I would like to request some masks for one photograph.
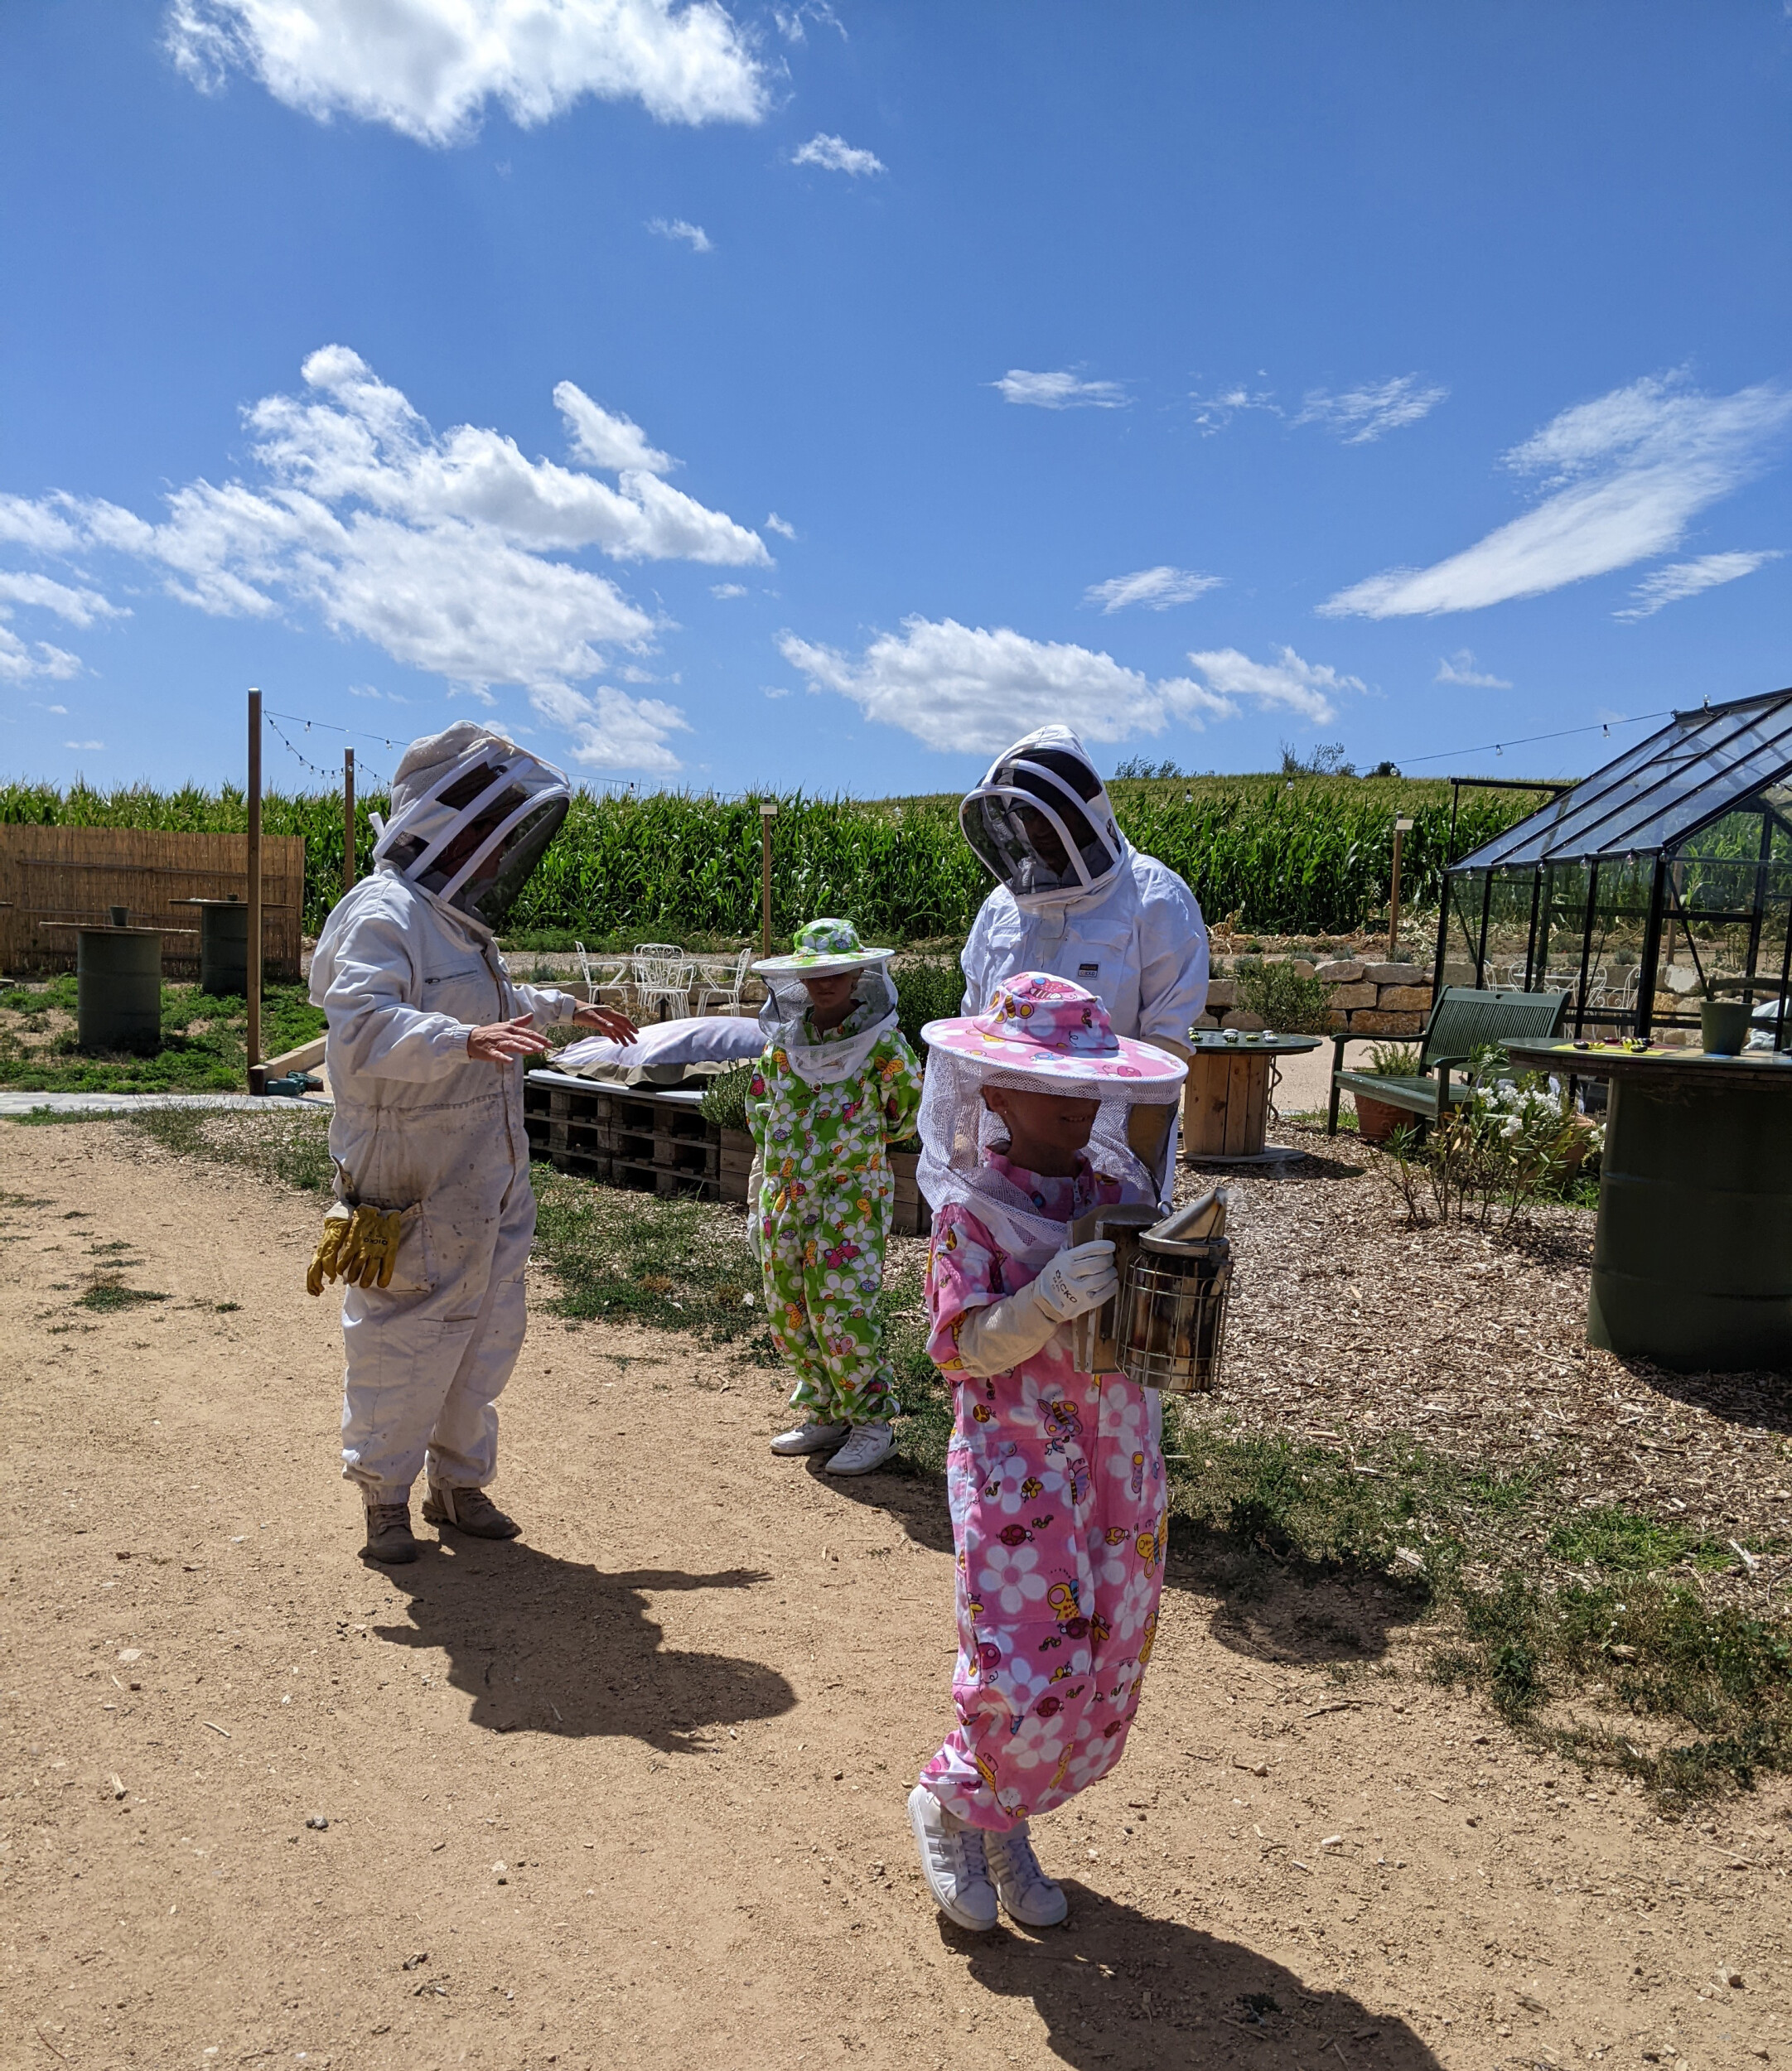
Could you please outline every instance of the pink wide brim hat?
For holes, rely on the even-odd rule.
[[[1104,1097],[1170,1098],[1187,1073],[1184,1062],[1141,1042],[1117,1036],[1100,999],[1077,985],[1049,973],[1024,973],[1004,982],[984,1014],[933,1021],[920,1031],[927,1047],[983,1067],[990,1075],[1036,1077],[1041,1086],[1075,1081],[1098,1089]]]

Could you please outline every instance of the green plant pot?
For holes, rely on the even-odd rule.
[[[1703,1050],[1709,1055],[1736,1056],[1744,1048],[1749,1034],[1751,1010],[1745,1002],[1707,999],[1701,1004],[1701,1036]]]

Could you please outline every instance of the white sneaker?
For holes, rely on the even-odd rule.
[[[988,1878],[983,1832],[957,1820],[925,1784],[917,1784],[908,1798],[909,1817],[917,1840],[925,1879],[940,1910],[955,1924],[971,1932],[986,1932],[996,1927],[998,1915],[997,1894]]]
[[[859,1475],[872,1471],[890,1457],[895,1450],[895,1438],[890,1424],[877,1421],[854,1427],[848,1440],[827,1464],[827,1473],[841,1475]]]
[[[1027,1823],[1022,1820],[1005,1832],[989,1834],[986,1846],[986,1860],[1002,1906],[1014,1919],[1029,1927],[1045,1928],[1059,1924],[1067,1917],[1069,1902],[1060,1885],[1045,1876],[1031,1845]]]
[[[800,1456],[828,1450],[839,1445],[848,1436],[852,1427],[846,1422],[810,1422],[780,1434],[770,1441],[770,1451],[779,1456]]]

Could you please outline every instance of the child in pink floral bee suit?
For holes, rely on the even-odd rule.
[[[1120,1758],[1152,1649],[1162,1584],[1166,1512],[1158,1398],[1119,1374],[1078,1372],[1065,1326],[1116,1291],[1112,1243],[1070,1244],[1068,1224],[1098,1205],[1157,1200],[1157,1185],[1127,1147],[1129,1105],[1175,1103],[1186,1067],[1162,1051],[1116,1037],[1100,1001],[1066,979],[1028,972],[1003,982],[986,1014],[930,1024],[920,1178],[935,1214],[927,1285],[932,1357],[954,1390],[954,1431],[948,1456],[959,1641],[953,1691],[959,1723],[923,1769],[909,1807],[930,1888],[945,1914],[973,1932],[994,1926],[999,1904],[1023,1924],[1045,1927],[1064,1919],[1068,1902],[1033,1855],[1027,1824],[1104,1775]]]

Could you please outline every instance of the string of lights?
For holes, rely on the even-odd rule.
[[[263,718],[287,750],[307,772],[326,784],[340,784],[342,775],[341,769],[326,769],[314,763],[296,746],[277,722],[284,718],[289,725],[302,726],[308,735],[315,726],[320,730],[346,734],[350,730],[302,719],[299,716],[273,713],[263,709]],[[389,791],[390,780],[358,760],[356,772],[357,787],[372,791]],[[379,740],[381,736],[356,735],[357,739]],[[383,742],[389,749],[394,745],[389,740]]]
[[[1612,719],[1582,727],[1495,742],[1436,755],[1404,758],[1398,765],[1402,770],[1421,764],[1452,761],[1470,756],[1490,752],[1502,757],[1505,747],[1524,746],[1595,732],[1608,737],[1613,727],[1633,726],[1674,717],[1671,709],[1624,719]]]

